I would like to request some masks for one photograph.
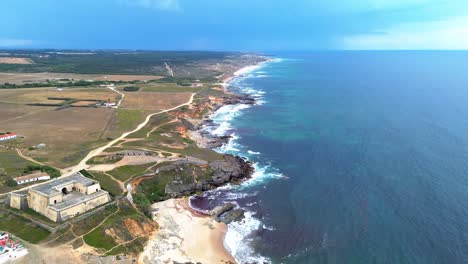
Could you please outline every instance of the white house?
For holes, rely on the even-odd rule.
[[[50,178],[50,176],[46,173],[38,172],[40,173],[36,173],[28,175],[17,177],[13,179],[19,184],[19,185],[31,182],[39,181],[44,180],[49,180]]]
[[[17,135],[15,133],[12,133],[8,134],[0,135],[0,141],[4,141],[13,139],[17,138]]]
[[[115,107],[117,104],[114,102],[108,102],[104,104],[106,106],[104,107],[112,108],[110,107]]]

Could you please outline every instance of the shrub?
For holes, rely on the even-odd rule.
[[[9,177],[5,180],[5,184],[10,187],[14,187],[18,185],[16,181],[10,177]]]
[[[130,92],[134,92],[139,90],[140,88],[136,86],[126,86],[128,87],[125,87],[124,86],[123,91]]]

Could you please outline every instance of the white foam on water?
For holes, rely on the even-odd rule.
[[[257,162],[256,161],[253,165],[255,170],[251,178],[240,185],[239,188],[245,188],[254,186],[263,185],[267,182],[273,179],[286,179],[288,178],[279,172],[279,171],[268,164],[266,165],[262,165]]]
[[[238,263],[270,263],[271,261],[267,258],[256,254],[250,245],[251,240],[247,238],[251,233],[257,230],[262,227],[262,222],[254,217],[252,212],[246,212],[244,219],[239,222],[234,222],[229,224],[227,232],[225,237],[224,244],[226,248],[234,257]]]
[[[272,263],[269,259],[257,254],[250,245],[251,240],[249,237],[253,232],[262,228],[274,231],[274,227],[265,226],[262,221],[254,217],[254,213],[247,211],[244,219],[240,222],[234,222],[230,224],[224,240],[225,247],[231,253],[238,263]],[[217,197],[217,192],[222,190],[235,189],[240,190],[254,186],[260,186],[272,179],[284,179],[285,177],[269,164],[264,165],[257,162],[253,164],[255,170],[251,178],[238,186],[227,185],[216,190],[210,191],[214,195],[209,197]],[[239,115],[242,110],[251,107],[248,105],[239,104],[241,105],[226,105],[217,110],[211,117],[214,123],[218,125],[214,130],[210,131],[214,136],[227,136],[233,129],[231,123],[233,119]],[[231,80],[228,84],[235,86],[242,93],[252,96],[256,101],[256,105],[261,105],[267,102],[264,99],[265,91],[255,89],[251,87],[242,87],[240,83],[242,79],[256,77],[263,78],[268,76],[266,71],[259,71],[257,70],[266,64],[261,64],[256,66],[246,67],[234,74],[239,77]],[[221,153],[234,153],[240,156],[259,155],[262,153],[249,150],[244,153],[240,152],[245,148],[238,143],[239,136],[231,132],[231,138],[228,143],[215,150]],[[256,193],[232,192],[227,195],[227,200],[234,200],[257,195]],[[283,59],[274,59],[270,62],[279,62]]]
[[[239,137],[235,134],[234,133],[229,136],[231,137],[227,144],[225,144],[214,150],[221,153],[227,153],[238,152],[240,151],[239,147],[241,146],[237,143],[237,139],[239,139]]]
[[[230,120],[231,122],[236,116],[240,115],[241,110],[246,109],[250,107],[249,105],[241,104],[237,105],[226,105],[217,110],[211,118],[218,126],[212,131],[210,132],[214,135],[219,136],[224,136],[226,135],[228,131],[232,130],[231,124]]]

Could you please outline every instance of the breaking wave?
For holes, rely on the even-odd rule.
[[[224,242],[225,246],[239,263],[268,263],[272,262],[268,258],[261,256],[255,252],[252,246],[253,234],[257,231],[263,229],[273,230],[275,227],[266,227],[255,213],[254,207],[256,204],[255,193],[251,187],[264,185],[268,181],[275,179],[286,178],[278,170],[268,163],[257,161],[261,153],[248,149],[239,143],[240,136],[235,133],[232,122],[235,118],[242,115],[242,110],[252,107],[250,105],[241,104],[237,105],[226,105],[217,110],[211,117],[215,126],[206,128],[211,133],[216,136],[230,136],[230,142],[214,150],[220,153],[226,153],[241,156],[252,162],[255,169],[252,178],[237,186],[228,185],[206,193],[202,197],[212,202],[216,200],[228,201],[233,202],[239,205],[236,201],[248,199],[251,197],[249,201],[245,203],[243,208],[247,210],[245,214],[245,218],[240,222],[236,222],[230,223]],[[232,80],[229,86],[233,91],[249,95],[256,100],[256,105],[261,105],[267,102],[264,98],[266,92],[244,85],[243,80],[250,78],[263,78],[268,76],[266,71],[260,71],[258,67],[246,72],[245,70],[242,75]]]

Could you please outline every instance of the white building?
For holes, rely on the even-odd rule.
[[[22,176],[14,178],[14,179],[19,185],[31,182],[39,181],[44,180],[49,180],[50,178],[50,176],[48,174],[40,172],[41,173],[38,173]]]
[[[116,103],[112,102],[107,102],[109,103],[105,103],[104,105],[109,108],[114,107],[117,105]]]
[[[9,133],[11,134],[0,135],[0,141],[4,141],[13,139],[17,138],[17,135],[14,133]]]

